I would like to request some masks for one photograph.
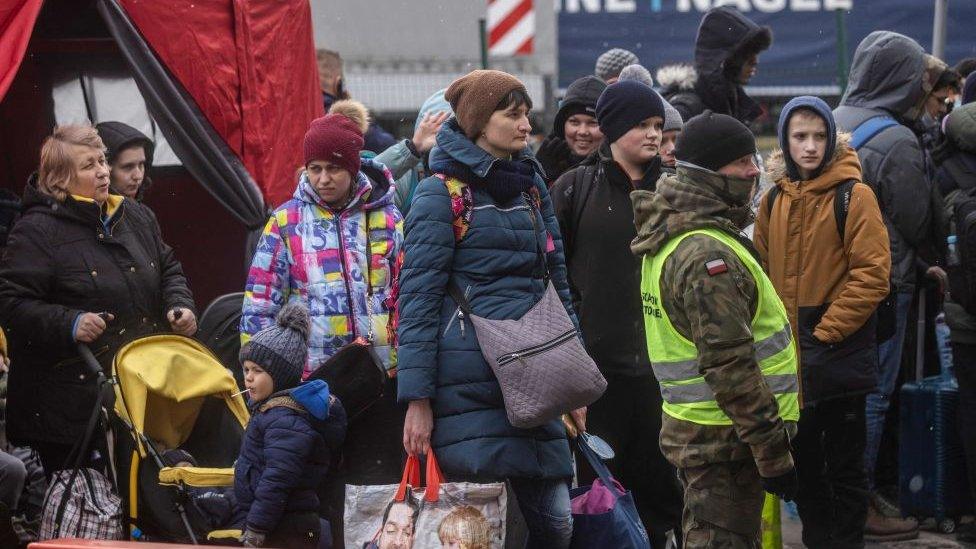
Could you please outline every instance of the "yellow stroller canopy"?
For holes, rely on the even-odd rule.
[[[221,398],[243,428],[248,420],[248,411],[243,397],[237,393],[238,387],[232,375],[204,345],[192,339],[177,335],[167,334],[146,337],[131,342],[120,349],[114,358],[113,375],[117,382],[115,386],[115,412],[133,431],[166,448],[179,448],[191,434],[206,397]],[[146,457],[146,450],[142,440],[137,436],[136,444],[141,456]]]

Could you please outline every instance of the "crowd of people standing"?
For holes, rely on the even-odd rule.
[[[607,384],[604,394],[588,407],[564,411],[571,425],[604,438],[616,452],[608,467],[631,493],[653,547],[758,547],[765,492],[796,502],[808,548],[864,547],[865,539],[906,539],[918,535],[918,521],[904,517],[875,481],[886,415],[897,386],[914,301],[929,279],[942,290],[959,388],[959,421],[972,491],[976,493],[976,289],[969,295],[970,266],[956,252],[964,237],[959,212],[976,199],[976,81],[971,61],[951,68],[905,35],[875,30],[856,49],[847,88],[836,109],[812,95],[792,98],[778,114],[778,149],[763,159],[749,126],[762,112],[745,91],[774,35],[732,8],[714,8],[704,15],[696,38],[694,63],[659,68],[655,81],[633,52],[613,48],[596,60],[595,71],[568,86],[550,131],[536,151],[529,147],[531,99],[522,81],[502,71],[475,70],[435,93],[420,107],[412,138],[398,141],[374,123],[368,111],[345,91],[339,54],[322,50],[318,58],[326,115],[308,125],[294,196],[274,209],[252,254],[240,321],[241,365],[253,415],[241,452],[234,521],[246,546],[342,543],[342,485],[398,483],[405,458],[433,451],[450,481],[507,482],[525,520],[529,547],[568,548],[573,534],[569,480],[591,483],[596,473],[574,458],[564,423],[557,419],[527,430],[512,425],[496,378],[450,285],[458,287],[479,317],[518,320],[540,300],[550,281]],[[85,342],[106,369],[122,344],[159,331],[194,336],[198,322],[190,285],[143,197],[152,165],[154,142],[120,121],[58,128],[45,141],[0,261],[0,349],[8,376],[5,432],[11,444],[36,450],[47,477],[70,466],[71,450],[97,396],[75,346]],[[353,341],[368,341],[387,376],[384,394],[354,426],[322,385],[297,393],[302,380]],[[27,469],[0,450],[0,511],[14,511]],[[102,440],[83,452],[84,466],[103,469],[110,453]],[[317,509],[329,519],[331,534],[318,528]]]

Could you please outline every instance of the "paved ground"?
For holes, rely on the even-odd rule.
[[[976,545],[959,543],[955,538],[955,534],[947,535],[923,530],[917,539],[899,542],[873,543],[866,544],[866,549],[896,548],[901,549],[974,549]],[[782,528],[784,549],[801,549],[805,547],[801,540],[801,527],[799,519],[792,515],[790,509],[784,505],[782,512]]]

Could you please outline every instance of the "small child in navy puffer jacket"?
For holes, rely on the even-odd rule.
[[[328,385],[320,380],[301,384],[301,375],[306,359],[309,322],[307,311],[301,305],[289,304],[281,309],[275,324],[257,333],[241,350],[240,358],[243,365],[252,415],[245,432],[240,454],[235,466],[235,503],[234,524],[245,531],[242,540],[245,546],[316,547],[322,534],[318,513],[319,503],[316,490],[326,475],[333,453],[339,449],[345,436],[346,416],[341,403],[329,393]]]

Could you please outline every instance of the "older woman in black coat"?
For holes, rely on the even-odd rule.
[[[197,329],[192,297],[181,267],[170,248],[163,243],[153,217],[138,203],[109,193],[109,173],[102,141],[91,126],[65,126],[57,129],[43,144],[39,170],[24,190],[23,213],[10,235],[0,266],[0,323],[8,333],[12,366],[8,387],[7,434],[16,445],[29,445],[38,451],[47,474],[68,467],[67,456],[83,431],[97,397],[97,389],[76,350],[77,342],[88,343],[105,369],[120,346],[139,337],[166,330],[191,336]],[[85,449],[84,464],[97,465],[101,453]]]

